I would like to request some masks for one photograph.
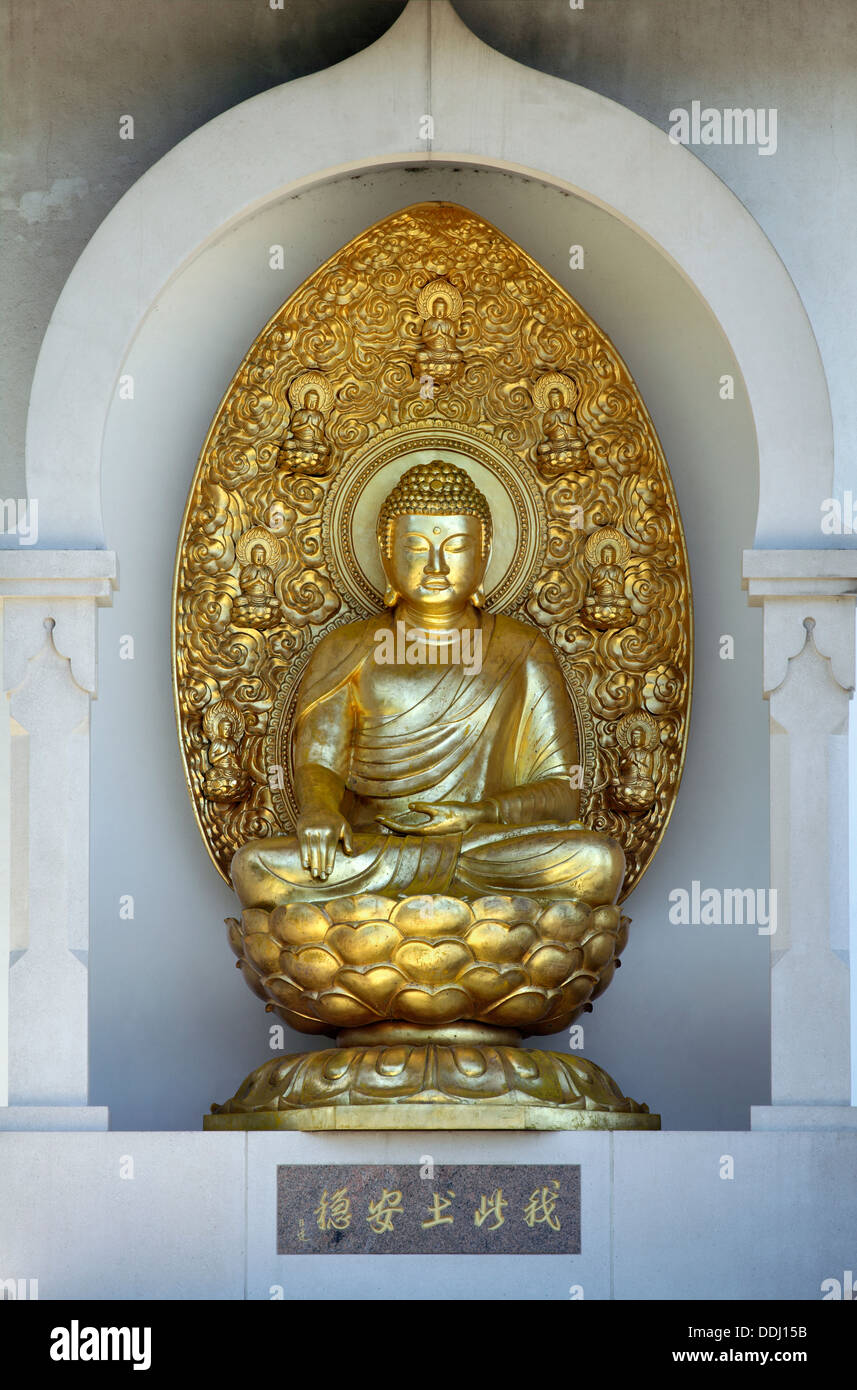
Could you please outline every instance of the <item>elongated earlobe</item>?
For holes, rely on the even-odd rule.
[[[385,591],[383,602],[386,607],[395,607],[400,597],[398,593],[388,581]]]
[[[484,607],[485,601],[485,596],[483,587],[480,585],[471,596],[471,601],[474,607],[479,608]]]

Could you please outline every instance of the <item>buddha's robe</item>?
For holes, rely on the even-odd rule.
[[[293,736],[297,790],[302,765],[319,764],[335,773],[345,788],[341,811],[354,831],[351,856],[338,845],[334,867],[326,880],[313,879],[302,865],[296,835],[250,841],[232,861],[232,880],[243,905],[268,907],[292,901],[314,901],[362,891],[394,895],[449,892],[467,898],[493,893],[517,893],[546,899],[581,898],[594,905],[615,902],[624,876],[624,855],[617,841],[592,832],[576,820],[579,798],[575,785],[578,754],[575,717],[565,682],[549,643],[541,634],[512,618],[479,614],[481,669],[460,664],[399,666],[377,662],[377,634],[393,621],[385,615],[346,626],[320,642],[301,684]],[[380,827],[377,817],[406,819],[411,801],[493,802],[500,822],[479,824],[462,833],[399,834]]]

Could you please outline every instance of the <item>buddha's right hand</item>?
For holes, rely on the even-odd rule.
[[[316,879],[323,881],[327,879],[334,866],[337,847],[341,840],[344,852],[350,856],[353,851],[352,834],[350,824],[339,813],[311,812],[299,816],[296,829],[302,866]]]

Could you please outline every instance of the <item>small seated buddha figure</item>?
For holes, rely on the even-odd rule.
[[[252,544],[249,562],[241,568],[239,576],[240,594],[233,600],[232,611],[233,622],[237,625],[263,629],[277,620],[279,607],[274,590],[274,570],[266,563],[267,555],[265,546],[260,543]]]
[[[586,441],[577,422],[575,411],[577,396],[577,387],[571,379],[560,373],[552,373],[538,383],[534,397],[544,410],[542,426],[544,436],[536,448],[537,464],[543,476],[553,478],[568,472],[588,469],[591,465]]]
[[[368,892],[385,895],[448,894],[470,899],[489,894],[525,894],[540,900],[579,899],[594,907],[615,903],[624,879],[624,854],[617,841],[588,829],[579,819],[577,722],[564,679],[550,643],[534,627],[484,608],[483,584],[491,549],[492,521],[487,501],[464,469],[438,459],[408,469],[381,506],[376,532],[386,581],[385,613],[345,625],[318,642],[299,689],[292,733],[294,789],[299,812],[294,834],[251,840],[236,852],[231,865],[232,881],[243,906],[265,908]],[[448,635],[457,637],[454,649],[480,652],[479,662],[389,661],[396,641],[384,644],[389,655],[378,661],[379,636],[402,626],[425,637],[424,649],[437,652]],[[463,629],[474,629],[467,644],[460,641]]]
[[[331,387],[320,372],[311,371],[300,374],[290,385],[288,395],[292,409],[288,433],[279,451],[278,466],[311,476],[325,476],[331,469],[331,448],[325,430],[325,416],[332,402]]]
[[[619,761],[619,775],[611,783],[611,797],[615,805],[631,811],[645,810],[654,803],[657,793],[655,778],[656,767],[657,727],[653,718],[641,712],[622,717],[617,726],[617,743],[621,751]]]
[[[584,601],[583,616],[589,626],[602,630],[627,626],[634,620],[633,611],[624,591],[625,571],[620,559],[627,558],[628,549],[627,542],[620,548],[622,539],[619,534],[605,528],[604,532],[595,534],[586,545],[586,558],[594,562],[589,581],[589,592]],[[616,535],[616,544],[611,538]]]
[[[421,346],[416,355],[414,374],[421,380],[427,377],[433,381],[444,382],[454,379],[458,374],[464,357],[457,346],[455,321],[461,313],[462,305],[461,295],[454,286],[443,280],[436,280],[423,288],[418,298],[418,307],[424,318],[420,336]]]
[[[237,706],[230,700],[219,700],[208,706],[203,717],[203,731],[209,742],[208,756],[210,768],[203,781],[203,790],[206,797],[215,802],[228,803],[241,799],[248,788],[249,780],[238,759],[238,742],[244,731],[243,717]]]

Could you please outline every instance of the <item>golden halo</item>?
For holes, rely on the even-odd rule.
[[[532,398],[539,410],[544,411],[550,409],[549,393],[554,389],[558,390],[562,393],[563,405],[574,407],[578,399],[578,388],[575,381],[564,373],[556,372],[549,372],[542,376],[534,385],[532,389]]]
[[[588,537],[584,549],[584,556],[589,566],[593,569],[601,563],[603,551],[608,545],[613,546],[617,554],[617,563],[624,566],[630,556],[630,546],[625,534],[613,527],[605,527],[594,532]]]
[[[621,747],[626,749],[630,748],[631,733],[636,728],[642,729],[644,734],[644,746],[648,749],[655,747],[658,742],[658,730],[656,722],[649,714],[643,711],[637,711],[621,717],[616,727],[616,736],[617,742]]]
[[[303,408],[306,395],[310,390],[315,390],[319,396],[319,410],[326,415],[330,410],[333,404],[334,396],[333,388],[325,375],[321,372],[314,370],[308,370],[297,375],[290,384],[288,390],[288,399],[293,409]]]
[[[281,567],[283,558],[281,545],[279,539],[263,526],[256,526],[243,533],[236,545],[236,555],[242,567],[252,563],[252,551],[255,546],[262,546],[265,551],[265,563],[276,572]]]
[[[351,456],[334,481],[325,504],[322,533],[325,554],[338,590],[362,611],[375,611],[382,606],[385,582],[377,541],[377,520],[384,501],[407,469],[438,460],[463,468],[488,504],[492,519],[492,549],[485,580],[486,604],[493,611],[511,611],[530,591],[543,562],[547,526],[541,492],[536,478],[517,456],[491,436],[455,422],[433,420],[406,424],[384,432]]]
[[[219,736],[219,723],[225,719],[229,722],[229,736],[235,738],[242,738],[244,731],[244,718],[238,707],[230,699],[219,699],[209,704],[203,715],[203,731],[209,740]]]
[[[432,317],[434,303],[440,298],[446,306],[448,319],[457,319],[462,312],[463,302],[460,291],[445,279],[436,278],[422,287],[417,296],[417,307],[420,315],[423,319]]]

